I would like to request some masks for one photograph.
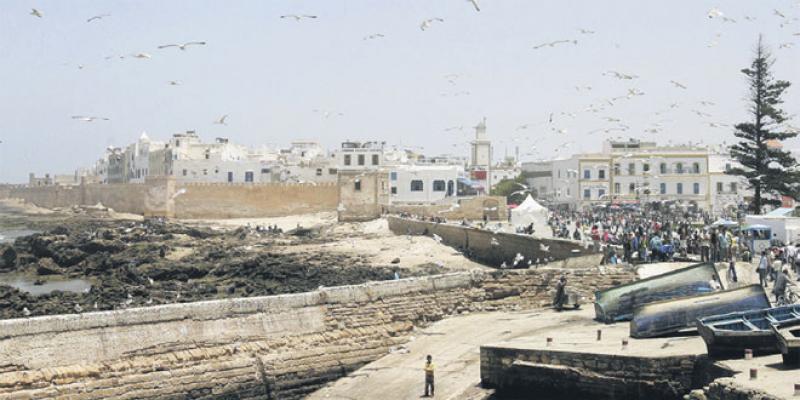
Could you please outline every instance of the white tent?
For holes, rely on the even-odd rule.
[[[526,199],[517,207],[511,210],[511,222],[514,226],[521,227],[527,226],[531,223],[533,223],[537,234],[549,232],[549,229],[546,229],[549,216],[549,212],[547,208],[543,206],[534,200],[531,195],[528,195]]]

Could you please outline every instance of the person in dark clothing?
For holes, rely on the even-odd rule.
[[[565,299],[565,290],[567,282],[566,277],[562,275],[556,285],[556,292],[554,296],[553,305],[558,311],[562,310]]]

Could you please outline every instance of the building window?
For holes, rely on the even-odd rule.
[[[423,181],[421,180],[412,180],[410,184],[410,191],[415,192],[419,191],[423,191]]]
[[[721,182],[717,182],[716,187],[716,189],[717,193],[723,193],[723,183]]]
[[[391,188],[391,193],[392,195],[396,195],[397,193],[397,187],[393,186]]]
[[[351,155],[344,155],[344,165],[348,166],[351,165]]]
[[[629,186],[629,194],[631,194],[635,193],[635,185],[634,183],[630,183]]]
[[[209,152],[206,152],[205,155],[205,159],[210,159],[210,156]]]
[[[600,169],[598,172],[598,178],[601,179],[605,179],[605,172],[607,172],[603,169]]]
[[[681,183],[677,183],[676,188],[676,193],[680,195],[681,194],[683,194],[683,184]]]
[[[185,176],[187,176],[188,171],[186,170],[188,169],[183,169],[182,171],[182,175]]]
[[[667,173],[667,164],[665,163],[660,163],[660,174],[662,174],[662,175]]]
[[[561,170],[558,170],[557,173],[558,178],[561,178]]]
[[[621,189],[621,187],[620,183],[616,182],[618,183],[614,183],[614,193],[620,193]]]
[[[448,197],[453,195],[455,190],[455,183],[453,180],[449,180],[447,183],[447,192],[446,196]]]
[[[373,154],[372,157],[372,165],[379,165],[379,155],[377,154]]]
[[[591,190],[589,189],[584,189],[584,199],[590,199],[591,197]]]
[[[446,191],[446,184],[444,180],[434,180],[433,183],[433,191],[436,192],[442,192]]]
[[[250,182],[251,184],[254,180],[254,175],[252,171],[246,171],[245,174],[245,182]]]
[[[603,189],[599,189],[598,192],[598,198],[601,199],[605,196],[605,190]]]
[[[365,155],[361,154],[359,154],[358,157],[358,165],[361,166],[365,165]]]
[[[262,168],[261,171],[262,174],[268,174],[272,171],[268,168]]]
[[[208,174],[208,170],[207,169],[203,169],[203,175],[207,175]]]
[[[614,169],[614,175],[616,176],[620,175],[620,164],[616,163],[615,163],[613,167]]]
[[[662,195],[667,193],[667,187],[666,183],[660,183],[660,194],[662,194]]]
[[[354,182],[354,190],[358,192],[362,191],[361,190],[361,183],[360,179],[356,179]]]
[[[649,172],[650,170],[650,164],[648,163],[644,163],[643,166],[643,171],[645,172]]]
[[[393,181],[397,181],[397,172],[391,172],[390,175],[390,180]]]
[[[322,176],[323,172],[324,171],[320,168],[317,168],[316,171],[316,176]]]
[[[731,165],[730,163],[726,163],[725,166],[725,171],[728,172],[731,170]]]
[[[700,184],[698,183],[693,183],[693,193],[696,195],[700,194]]]
[[[730,192],[735,194],[736,192],[737,194],[737,183],[735,182],[731,182],[730,185]]]
[[[676,173],[679,174],[684,174],[683,163],[677,163],[676,166]]]
[[[234,175],[233,172],[228,172],[227,175],[227,179],[229,183],[232,183],[234,179]]]
[[[628,175],[634,175],[635,173],[635,163],[629,163],[628,166]]]
[[[692,168],[692,172],[695,174],[700,174],[700,164],[696,162],[694,162]]]
[[[336,175],[338,172],[338,170],[334,168],[329,168],[328,171],[329,175]]]
[[[587,179],[591,179],[591,171],[589,169],[585,169],[584,171],[583,178],[589,180]]]

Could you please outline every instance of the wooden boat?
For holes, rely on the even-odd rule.
[[[706,343],[709,356],[723,356],[727,355],[741,357],[746,349],[751,349],[755,355],[775,354],[779,351],[778,345],[775,334],[771,328],[776,325],[800,321],[800,305],[789,305],[752,311],[738,312],[699,318],[697,322],[698,331]]]
[[[600,291],[595,292],[595,305],[596,319],[607,323],[628,320],[632,317],[635,307],[653,302],[713,292],[710,282],[713,278],[720,282],[716,269],[712,263],[701,263],[623,285]]]
[[[783,364],[789,366],[796,367],[800,365],[800,319],[771,326],[771,329],[775,336],[777,342],[777,346],[783,357]]]
[[[699,318],[727,313],[764,309],[769,307],[770,303],[766,294],[760,285],[751,285],[731,290],[720,291],[689,297],[646,304],[636,308],[630,324],[630,337],[643,338],[660,336],[694,328]]]

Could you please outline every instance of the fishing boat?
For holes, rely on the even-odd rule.
[[[712,263],[700,263],[666,273],[608,289],[595,292],[595,311],[597,320],[607,323],[630,320],[636,307],[647,303],[713,292],[711,280],[721,281],[715,267]]]
[[[771,326],[771,329],[775,336],[778,348],[782,355],[783,359],[783,364],[787,366],[797,367],[800,363],[800,319],[796,319]]]
[[[658,302],[645,304],[635,309],[633,318],[630,323],[630,336],[636,338],[643,338],[654,337],[676,333],[696,327],[699,318],[727,313],[757,310],[768,308],[770,304],[766,294],[761,286],[756,284],[735,289]]]
[[[751,311],[737,312],[700,318],[697,322],[697,329],[705,342],[708,350],[708,354],[714,356],[724,356],[728,355],[741,357],[745,349],[751,349],[755,355],[776,354],[779,349],[775,334],[771,328],[776,325],[800,321],[800,305],[790,305]]]

